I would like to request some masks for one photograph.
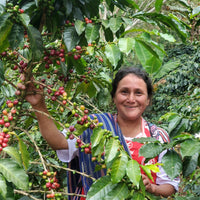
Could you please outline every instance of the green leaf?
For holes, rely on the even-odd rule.
[[[27,29],[29,39],[30,43],[30,48],[31,46],[33,60],[40,60],[41,57],[42,59],[43,53],[43,44],[42,37],[40,33],[37,29],[30,25],[29,25]]]
[[[151,142],[155,142],[160,143],[156,138],[152,137],[143,137],[139,138],[135,138],[131,140],[134,142],[142,143]]]
[[[162,160],[163,166],[163,168],[167,174],[171,179],[172,180],[178,176],[179,176],[182,170],[182,161],[179,155],[174,151],[169,151],[163,156]]]
[[[135,40],[132,38],[120,38],[119,41],[118,45],[119,43],[119,48],[121,52],[125,53],[127,56],[134,48]]]
[[[99,143],[96,147],[92,148],[92,154],[93,156],[97,156],[101,155],[104,151],[105,143],[105,137],[102,137]]]
[[[126,172],[126,168],[128,160],[128,156],[127,155],[123,150],[119,156],[119,158],[114,161],[111,168],[111,180],[113,183],[117,183],[121,181],[124,176]]]
[[[76,20],[75,22],[75,26],[76,32],[79,34],[77,35],[81,35],[85,30],[85,23],[84,22],[80,20]]]
[[[0,59],[0,86],[1,86],[5,79],[4,74],[4,67],[2,62]]]
[[[2,150],[5,152],[10,156],[12,156],[10,157],[14,160],[22,167],[22,162],[21,157],[18,151],[15,147],[8,146]]]
[[[150,168],[149,169],[148,165],[141,165],[142,170],[143,170],[150,180],[154,180],[153,179]]]
[[[0,195],[5,199],[6,199],[7,191],[7,185],[5,180],[3,176],[0,174]]]
[[[118,18],[110,18],[109,22],[109,26],[112,32],[115,33],[119,30],[122,24],[122,21],[120,17],[116,17]]]
[[[183,176],[186,177],[193,173],[197,167],[198,165],[198,161],[199,153],[195,153],[195,154],[189,157],[185,157],[184,161],[183,162]]]
[[[155,8],[156,12],[160,12],[161,8],[162,8],[163,0],[156,0],[155,3]]]
[[[75,68],[77,73],[79,74],[83,74],[85,71],[85,69],[87,65],[86,61],[82,58],[78,59],[79,60],[74,60],[72,56],[71,59],[71,60]]]
[[[116,156],[120,147],[119,143],[120,142],[113,138],[110,138],[108,142],[106,143],[105,150],[105,161],[106,163],[110,163]]]
[[[131,198],[131,200],[144,200],[145,198],[145,196],[140,192],[135,191]]]
[[[8,18],[10,17],[10,14],[9,13],[5,13],[1,15],[0,18],[0,36],[1,34],[0,41],[0,52],[1,52],[6,48],[8,47],[8,35],[9,35],[12,28],[13,24]]]
[[[121,4],[123,7],[125,5],[133,9],[134,10],[135,9],[140,10],[140,9],[136,2],[132,0],[118,0],[117,2]]]
[[[66,66],[65,62],[60,62],[60,66],[61,66],[62,73],[64,76],[65,78],[67,75],[67,64]]]
[[[172,130],[176,128],[181,121],[182,119],[182,117],[178,116],[177,116],[171,120],[168,126],[168,130],[169,134],[173,131]]]
[[[87,40],[88,43],[91,43],[99,38],[100,34],[99,36],[99,32],[100,26],[96,24],[97,25],[94,25],[90,23],[88,24],[87,24],[85,32],[85,36]]]
[[[1,160],[0,161],[0,171],[7,180],[8,182],[12,182],[17,188],[24,190],[28,190],[28,186],[29,180],[28,182],[28,177],[23,168],[20,168],[18,164],[10,159],[3,159]]]
[[[163,151],[163,147],[160,144],[156,143],[147,143],[149,144],[145,144],[140,148],[139,152],[139,156],[142,156],[146,158],[154,158],[158,155]]]
[[[112,65],[116,68],[118,63],[121,58],[121,53],[119,49],[116,45],[112,44],[107,44],[105,47],[105,52],[106,56]]]
[[[28,26],[30,22],[30,18],[29,15],[28,15],[24,13],[23,13],[19,15],[18,15],[20,20],[25,27],[29,27]]]
[[[129,191],[127,186],[126,183],[119,183],[111,190],[113,191],[111,191],[106,195],[104,199],[107,200],[123,200],[127,198],[129,194]]]
[[[27,147],[25,143],[24,144],[23,140],[21,140],[18,136],[19,143],[19,147],[21,154],[22,162],[24,166],[25,170],[27,170],[29,166],[29,159],[30,161],[29,153],[27,149]]]
[[[96,94],[97,90],[93,82],[91,81],[86,85],[88,85],[86,93],[87,93],[90,98],[94,97]]]
[[[164,33],[163,35],[163,33],[159,33],[160,36],[167,41],[171,42],[175,42],[176,41],[174,37],[172,35]]]
[[[80,39],[75,29],[75,27],[65,27],[63,34],[63,36],[64,42],[68,51],[71,51],[74,47],[75,49],[76,44],[78,43]]]
[[[23,40],[24,38],[24,28],[21,26],[17,24],[14,24],[8,38],[10,45],[13,50],[17,48]]]
[[[113,190],[113,189],[116,185],[111,182],[111,180],[110,176],[103,176],[93,183],[89,190],[87,194],[86,200],[103,200],[107,193]]]
[[[128,161],[126,169],[126,173],[132,183],[139,189],[139,185],[141,177],[141,173],[139,163],[135,160],[132,159]]]
[[[190,139],[188,140],[187,140],[182,143],[181,144],[180,152],[182,157],[191,156],[195,155],[196,153],[200,153],[200,142],[196,140],[192,140]]]
[[[92,136],[91,137],[91,147],[93,148],[97,146],[100,142],[102,138],[103,137],[106,130],[102,129],[99,127],[98,127],[94,129],[93,132]]]
[[[161,59],[160,61],[157,57],[153,56],[153,57],[149,59],[146,63],[146,67],[145,65],[144,67],[147,73],[148,72],[149,74],[153,74],[153,73],[158,71],[160,68],[162,64]]]
[[[200,6],[197,7],[195,7],[192,11],[192,15],[191,13],[190,19],[192,19],[198,15],[200,15]]]
[[[155,75],[154,78],[158,78],[159,79],[168,74],[169,74],[169,72],[177,68],[180,64],[180,60],[176,60],[176,61],[171,60],[169,61],[163,65]]]

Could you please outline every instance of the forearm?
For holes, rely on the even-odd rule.
[[[53,120],[49,117],[49,113],[46,107],[45,103],[43,104],[38,106],[32,106],[35,111],[36,117],[37,117],[40,131],[43,137],[51,147],[51,148],[55,150],[62,149],[68,149],[68,145],[67,141],[65,137],[57,128]],[[40,112],[37,112],[38,111]]]
[[[174,186],[169,184],[155,185],[157,184],[151,184],[151,188],[147,189],[147,191],[157,196],[167,197],[173,195],[175,192]]]

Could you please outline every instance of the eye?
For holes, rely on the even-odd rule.
[[[143,94],[142,91],[136,91],[136,95],[142,95]]]
[[[122,90],[121,93],[124,94],[128,94],[128,90]]]

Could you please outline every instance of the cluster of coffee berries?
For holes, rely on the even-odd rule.
[[[16,108],[15,108],[18,103],[18,100],[14,100],[14,101],[9,100],[5,103],[7,104],[7,108],[5,108],[2,112],[0,120],[1,133],[0,134],[0,153],[4,147],[6,147],[10,137],[11,136],[7,133],[9,133],[9,128],[11,124],[11,122],[14,118],[14,116],[16,113]]]
[[[91,154],[92,153],[91,150],[91,143],[89,144],[83,144],[82,140],[81,139],[77,139],[77,145],[76,146],[82,149],[80,150],[86,154]]]
[[[77,60],[81,58],[81,53],[82,55],[85,51],[86,50],[82,49],[82,47],[78,45],[73,49],[72,48],[72,53],[68,55],[73,55],[74,60]]]
[[[47,170],[44,171],[39,174],[41,175],[45,182],[44,186],[44,190],[45,189],[49,191],[51,191],[51,193],[46,195],[47,198],[49,199],[53,198],[54,199],[60,199],[58,198],[62,195],[61,194],[56,192],[60,188],[60,184],[58,183],[58,179],[56,177],[57,173],[55,172],[51,172]]]
[[[11,3],[7,3],[6,8],[6,12],[13,13],[20,13],[20,14],[24,13],[24,10],[19,8],[19,5],[15,5],[15,6]]]
[[[58,88],[58,90],[47,88],[47,93],[52,97],[50,97],[52,101],[55,101],[60,97],[62,101],[62,105],[66,105],[67,103],[67,91],[66,93],[63,86],[62,86]]]
[[[87,24],[94,22],[90,19],[86,17],[84,19],[86,24]]]
[[[63,49],[51,49],[53,48],[50,49],[45,51],[44,53],[45,55],[43,59],[44,59],[45,64],[45,68],[47,69],[51,68],[49,67],[54,63],[54,59],[59,66],[62,63],[60,62],[65,62],[65,50]]]
[[[66,20],[65,23],[66,26],[74,26],[74,23],[69,21],[70,20]]]

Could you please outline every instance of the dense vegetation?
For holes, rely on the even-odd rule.
[[[172,179],[181,174],[182,181],[179,193],[170,199],[191,199],[200,196],[199,192],[200,112],[199,98],[200,94],[200,48],[199,44],[200,8],[197,1],[187,2],[183,0],[175,1],[156,0],[151,2],[147,1],[133,1],[125,0],[110,1],[78,0],[74,1],[68,0],[55,0],[33,1],[29,0],[13,1],[0,0],[0,103],[1,107],[0,130],[0,199],[67,199],[67,184],[66,177],[67,165],[58,160],[55,152],[51,150],[41,136],[35,116],[34,111],[25,100],[25,93],[17,88],[18,82],[29,83],[33,75],[36,87],[43,86],[48,109],[59,130],[68,129],[70,133],[68,137],[79,137],[87,127],[92,127],[97,137],[93,139],[92,146],[88,144],[82,145],[82,150],[89,153],[87,148],[92,147],[92,155],[101,159],[101,154],[105,147],[108,153],[110,149],[120,149],[120,155],[115,150],[110,157],[99,164],[99,168],[106,167],[111,168],[115,160],[115,167],[107,178],[103,178],[91,188],[96,193],[89,192],[87,199],[100,199],[102,185],[105,191],[113,191],[111,195],[113,199],[155,199],[157,198],[145,192],[138,171],[139,166],[128,158],[109,132],[102,132],[96,121],[88,118],[89,113],[109,111],[114,112],[110,96],[111,81],[119,67],[135,65],[144,69],[150,74],[154,84],[155,93],[152,105],[145,114],[146,118],[164,128],[168,131],[172,140],[170,144],[160,145],[150,138],[139,141],[147,143],[143,147],[141,154],[146,152],[145,157],[149,158],[153,157],[165,149],[176,149],[174,153],[168,152],[163,163],[165,170]],[[128,161],[133,173],[124,175]],[[150,169],[146,166],[145,171],[151,179]],[[151,166],[151,170],[157,171],[157,166]],[[115,176],[114,181],[109,179],[109,176]],[[76,132],[72,127],[76,123]],[[121,194],[118,196],[119,186]],[[22,78],[25,73],[26,79]],[[152,151],[148,152],[149,146]]]

